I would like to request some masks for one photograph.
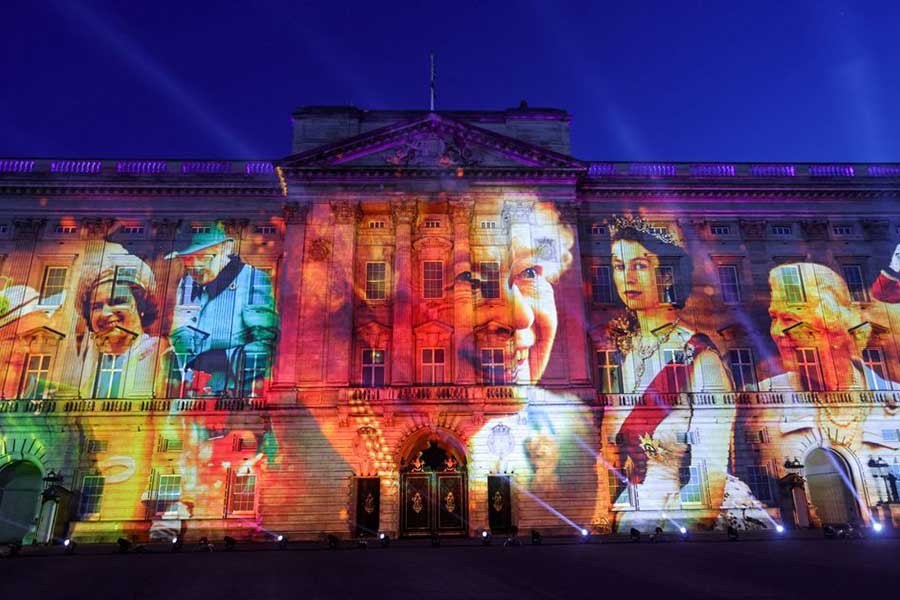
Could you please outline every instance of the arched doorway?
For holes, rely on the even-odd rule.
[[[422,438],[407,451],[401,465],[401,491],[400,536],[448,535],[465,535],[467,531],[467,484],[464,452],[436,435]]]
[[[811,502],[822,525],[833,524],[841,524],[859,520],[859,512],[852,475],[848,464],[837,452],[824,448],[816,448],[809,453],[805,461],[805,473]]]
[[[20,542],[33,531],[41,497],[42,487],[42,477],[40,469],[30,462],[20,461],[9,464],[0,471],[0,543]]]

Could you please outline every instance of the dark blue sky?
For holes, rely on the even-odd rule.
[[[115,2],[5,0],[0,21],[0,156],[159,157],[275,158],[290,152],[290,111],[303,104],[353,104],[362,108],[426,108],[429,49],[438,54],[438,109],[503,109],[527,98],[530,105],[567,108],[573,116],[573,153],[580,158],[597,160],[900,161],[900,2],[726,2],[437,2],[200,2],[167,0]]]

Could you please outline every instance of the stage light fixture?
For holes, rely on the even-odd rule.
[[[368,548],[368,541],[360,535],[357,539],[357,547],[358,549],[362,549],[364,550]]]
[[[580,543],[588,543],[590,540],[590,531],[584,527],[579,530],[579,539]]]
[[[19,556],[22,546],[22,544],[18,542],[13,542],[8,544],[8,551],[7,558],[14,558]]]
[[[487,546],[491,544],[491,537],[492,539],[491,533],[487,530],[483,530],[481,536],[481,541],[482,545]]]
[[[656,526],[653,534],[651,534],[649,538],[651,543],[655,543],[659,539],[660,539],[663,533],[662,527]],[[635,541],[637,540],[632,540]]]
[[[683,526],[679,526],[679,532],[682,540],[685,541],[689,538],[689,533],[687,528]]]
[[[775,528],[777,533],[782,534],[780,533],[784,533],[785,529],[783,525],[779,524],[777,524]]]
[[[206,536],[200,538],[198,542],[199,550],[201,551],[212,552],[214,549],[213,545],[211,544]]]
[[[65,554],[70,555],[74,554],[77,545],[74,541],[69,538],[63,540],[63,545],[65,549]]]
[[[287,548],[288,544],[288,537],[282,534],[278,534],[276,537],[276,544],[278,549],[283,550]]]
[[[729,541],[737,541],[739,536],[737,529],[733,526],[729,525],[727,528],[727,537]]]
[[[436,533],[432,533],[430,537],[430,542],[432,547],[439,547],[441,544],[441,540],[438,534]]]
[[[119,537],[117,541],[118,551],[121,553],[129,552],[128,551],[132,545],[132,544],[128,539]]]
[[[339,545],[339,540],[336,536],[332,534],[327,534],[327,545],[330,550],[336,550]]]
[[[171,543],[172,543],[171,550],[173,552],[179,552],[182,548],[183,544],[183,540],[179,537],[173,537]]]
[[[532,545],[541,545],[542,541],[542,536],[540,532],[534,529],[531,532],[531,541]]]
[[[687,529],[683,526],[679,528],[680,533],[683,535],[687,534]]]
[[[874,532],[879,533],[883,530],[883,524],[878,521],[873,521],[872,528]]]
[[[236,546],[236,539],[230,536],[224,536],[225,551],[233,551]]]
[[[639,542],[641,533],[638,529],[631,527],[629,536],[631,542]]]
[[[388,534],[384,532],[379,532],[378,537],[379,543],[382,548],[387,548],[390,543],[390,538]]]

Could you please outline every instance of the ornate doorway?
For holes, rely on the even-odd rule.
[[[15,542],[22,542],[25,537],[33,535],[40,502],[43,483],[41,473],[38,467],[28,462],[21,461],[10,464],[0,470],[0,544]]]
[[[510,485],[510,480],[509,476],[503,475],[492,475],[488,477],[488,503],[489,525],[490,530],[494,533],[512,533],[512,523]]]
[[[414,447],[401,465],[401,491],[400,536],[448,535],[465,535],[467,531],[467,482],[463,458],[455,450],[437,440],[432,439]]]
[[[849,466],[839,454],[830,449],[816,448],[810,452],[805,461],[805,472],[811,503],[815,508],[818,518],[823,525],[832,524],[842,524],[854,521],[859,522],[859,512],[852,477]]]
[[[380,518],[380,478],[356,478],[356,519],[355,534],[359,537],[374,537],[379,532]]]

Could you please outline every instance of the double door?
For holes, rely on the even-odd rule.
[[[467,495],[465,473],[452,472],[412,472],[403,474],[401,486],[402,495],[401,526],[401,534],[407,536],[423,536],[435,533],[439,535],[465,535],[467,531]]]

